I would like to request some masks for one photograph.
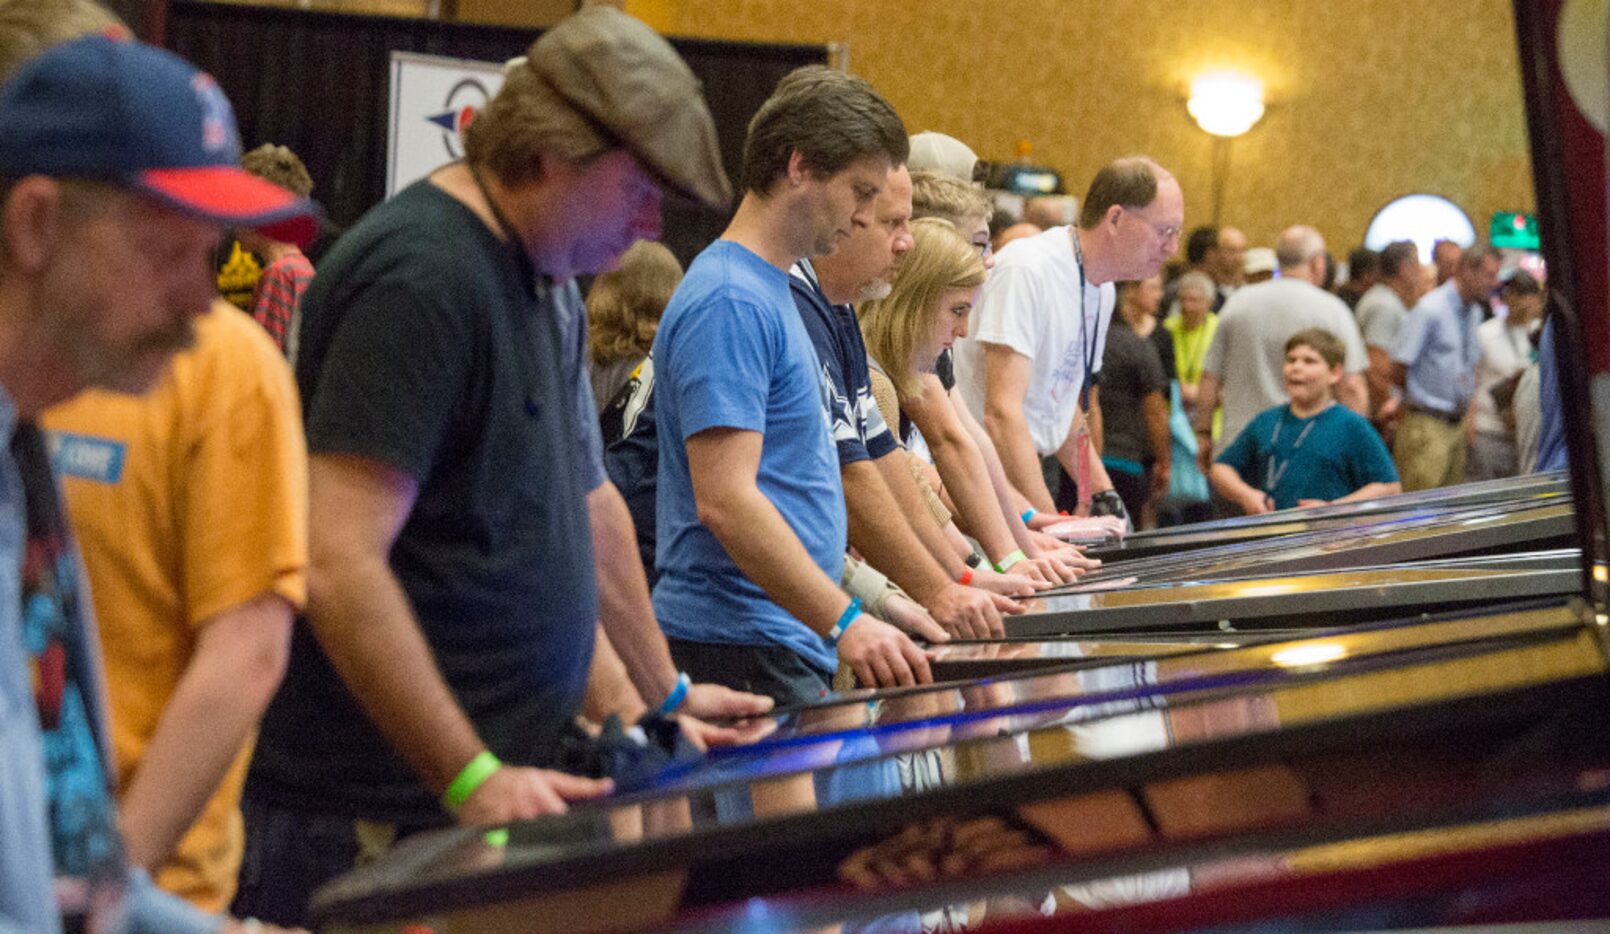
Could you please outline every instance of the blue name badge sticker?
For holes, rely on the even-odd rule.
[[[60,432],[51,434],[53,442],[53,461],[60,476],[114,485],[119,482],[125,459],[126,447],[124,443],[98,437]]]

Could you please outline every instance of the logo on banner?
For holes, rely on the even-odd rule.
[[[478,78],[465,78],[453,86],[444,100],[445,111],[425,116],[427,121],[442,128],[441,139],[449,157],[456,160],[463,157],[462,133],[473,121],[479,109],[489,101],[490,95]]]

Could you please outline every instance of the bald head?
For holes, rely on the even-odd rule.
[[[1325,243],[1323,238],[1315,228],[1302,225],[1296,225],[1288,228],[1280,234],[1275,246],[1276,257],[1282,272],[1300,267],[1324,253]]]
[[[1114,160],[1099,170],[1091,183],[1081,210],[1079,225],[1088,231],[1100,225],[1114,207],[1144,208],[1152,204],[1158,194],[1159,186],[1166,182],[1173,182],[1173,175],[1147,156],[1132,156]]]
[[[1212,252],[1211,274],[1220,285],[1238,285],[1244,276],[1244,263],[1248,242],[1244,233],[1236,227],[1226,227],[1219,229]]]
[[[1282,278],[1297,278],[1320,286],[1325,281],[1326,269],[1325,242],[1321,234],[1309,225],[1294,225],[1283,231],[1276,240],[1275,254]]]
[[[1184,216],[1184,202],[1181,188],[1173,176],[1147,156],[1134,156],[1116,160],[1101,169],[1092,181],[1081,214],[1077,240],[1083,254],[1083,269],[1092,283],[1147,279],[1156,274],[1177,250]]]

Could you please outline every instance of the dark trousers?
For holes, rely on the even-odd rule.
[[[817,701],[831,689],[831,676],[815,669],[794,652],[777,646],[752,646],[670,639],[669,646],[674,663],[696,683],[716,683],[737,690],[769,696],[780,706],[793,706]]]
[[[394,843],[410,835],[442,826],[438,824],[407,826],[354,820],[350,815],[345,816],[306,812],[247,798],[241,804],[245,828],[245,846],[236,896],[230,910],[235,917],[249,917],[284,927],[313,927],[309,906],[314,891],[336,877],[383,855]]]
[[[1140,525],[1143,508],[1150,499],[1151,487],[1150,479],[1151,471],[1149,467],[1139,473],[1128,473],[1108,466],[1108,475],[1126,510],[1138,529]]]
[[[1158,510],[1158,527],[1163,528],[1209,521],[1213,518],[1213,508],[1210,502],[1200,502],[1172,506]]]
[[[1070,515],[1076,511],[1078,504],[1078,496],[1077,481],[1065,471],[1060,462],[1054,454],[1041,459],[1042,475],[1048,490],[1058,511]]]

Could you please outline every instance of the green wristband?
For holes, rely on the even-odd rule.
[[[998,563],[994,565],[995,569],[998,573],[1004,573],[1017,563],[1025,559],[1026,556],[1022,549],[1017,549],[1007,555]]]
[[[483,750],[468,762],[443,793],[441,801],[449,811],[457,811],[502,765],[501,761],[489,750]]]

